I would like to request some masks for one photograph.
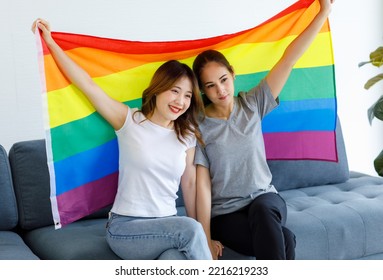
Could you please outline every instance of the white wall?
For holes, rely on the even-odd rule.
[[[332,28],[336,73],[338,104],[338,114],[341,118],[350,169],[376,175],[373,165],[373,160],[383,148],[383,122],[375,119],[370,127],[367,117],[367,110],[383,93],[383,81],[367,91],[363,88],[365,81],[383,70],[367,65],[361,68],[357,66],[359,62],[369,60],[369,54],[379,46],[383,46],[383,0],[371,0],[359,1],[355,0],[341,1],[337,0],[333,12],[330,19]]]
[[[44,137],[42,107],[36,52],[34,37],[29,28],[35,18],[42,17],[50,21],[53,30],[135,40],[174,40],[200,38],[230,33],[253,27],[296,1],[294,0],[238,0],[234,1],[224,0],[115,0],[70,0],[60,1],[38,0],[33,1],[13,0],[1,0],[0,17],[0,82],[1,86],[0,97],[0,143],[8,150],[14,142]],[[370,127],[366,115],[366,110],[383,92],[383,82],[366,92],[363,88],[364,82],[378,71],[369,65],[359,69],[357,65],[360,61],[367,60],[369,53],[379,45],[383,45],[383,0],[350,0],[344,1],[336,0],[330,19],[332,30],[335,56],[339,115],[342,121],[350,169],[375,175],[372,164],[373,159],[383,148],[383,122],[375,121]]]

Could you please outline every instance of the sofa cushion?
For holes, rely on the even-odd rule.
[[[269,160],[268,162],[273,178],[272,183],[279,191],[300,188],[319,185],[341,183],[349,179],[349,171],[347,158],[343,136],[339,119],[338,118],[336,130],[336,142],[338,158],[337,162],[324,161],[320,160]]]
[[[0,231],[0,260],[37,260],[39,259],[30,249],[24,242],[22,238],[16,233],[11,231]]]
[[[18,221],[18,215],[16,201],[13,186],[9,163],[7,154],[4,148],[0,144],[0,207],[0,230],[11,230],[17,225]]]
[[[17,202],[19,214],[19,224],[21,228],[27,230],[49,225],[53,224],[50,202],[50,189],[49,176],[45,146],[45,142],[41,140],[33,140],[15,143],[11,148],[9,152],[9,157]]]
[[[106,231],[106,225],[107,219],[88,219],[69,224],[59,230],[55,230],[53,226],[48,226],[32,230],[24,234],[24,239],[26,243],[41,259],[56,260],[60,259],[65,260],[94,260],[117,259],[121,259],[116,255],[115,255],[108,245],[105,237]]]
[[[383,178],[371,176],[351,171],[350,179],[343,183],[288,190],[280,192],[287,204],[288,214],[286,226],[294,232],[297,241],[296,254],[296,259],[359,259],[368,258],[383,252],[382,234],[383,230]]]

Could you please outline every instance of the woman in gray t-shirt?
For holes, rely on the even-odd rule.
[[[287,48],[282,57],[270,71],[260,84],[248,92],[242,92],[235,97],[234,83],[235,75],[233,68],[222,54],[213,50],[205,51],[198,55],[192,67],[197,77],[200,88],[211,103],[205,107],[206,117],[199,123],[205,145],[197,147],[195,161],[197,168],[197,218],[204,228],[213,258],[217,258],[222,254],[223,244],[240,253],[256,257],[256,259],[295,259],[295,235],[285,227],[287,211],[285,202],[271,184],[271,174],[267,164],[261,128],[261,122],[264,116],[278,105],[278,97],[288,78],[294,65],[310,45],[325,22],[330,12],[333,0],[320,0],[321,9],[307,27]]]

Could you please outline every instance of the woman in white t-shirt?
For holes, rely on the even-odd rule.
[[[196,142],[202,140],[197,121],[198,114],[203,107],[196,80],[192,71],[187,65],[174,60],[169,61],[160,66],[153,76],[149,86],[142,94],[142,106],[140,110],[130,108],[124,104],[111,98],[94,82],[86,72],[67,56],[52,38],[49,25],[45,20],[37,19],[32,26],[33,32],[37,27],[42,31],[42,35],[54,59],[68,79],[84,93],[95,108],[116,131],[119,148],[119,179],[117,192],[108,223],[106,238],[112,250],[123,259],[212,259],[202,226],[195,220],[196,216],[195,200],[196,196],[196,169],[193,162],[194,158]],[[181,183],[188,218],[177,216],[176,204],[177,192]]]

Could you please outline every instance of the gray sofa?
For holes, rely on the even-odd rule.
[[[383,259],[383,178],[353,172],[349,172],[342,134],[338,122],[337,133],[338,162],[327,162],[310,160],[294,161],[270,161],[269,165],[273,174],[273,182],[288,205],[287,225],[297,236],[296,259]],[[119,259],[110,249],[105,240],[105,227],[108,207],[83,219],[68,225],[58,230],[54,229],[49,197],[49,178],[44,140],[34,140],[15,143],[9,152],[10,169],[7,160],[1,159],[1,179],[4,174],[12,173],[12,178],[0,184],[0,217],[13,217],[11,223],[4,227],[4,220],[0,220],[1,229],[7,232],[0,232],[0,257],[11,259],[100,259]],[[248,259],[253,257],[241,255],[226,247],[222,259]],[[14,250],[3,251],[4,243],[11,242],[12,238],[16,239],[18,251]],[[180,216],[185,214],[181,192],[177,204]],[[8,198],[14,188],[16,200]],[[13,203],[17,202],[17,212]],[[7,194],[2,193],[6,187]]]

